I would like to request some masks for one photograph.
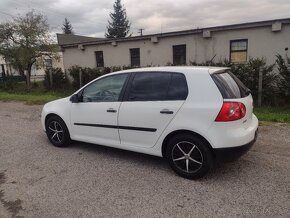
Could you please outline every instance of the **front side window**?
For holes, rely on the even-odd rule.
[[[247,59],[247,55],[248,41],[247,39],[243,39],[241,40],[231,40],[230,43],[230,62],[233,63],[239,64],[246,63]]]
[[[186,45],[184,44],[182,45],[174,45],[173,48],[173,64],[176,65],[185,65],[186,63]]]
[[[119,74],[117,75],[109,76],[96,81],[84,88],[82,96],[83,100],[83,102],[114,102],[119,100],[119,97],[124,84],[128,75],[129,74]]]
[[[185,76],[182,74],[177,73],[161,72],[143,72],[141,73],[136,73],[131,85],[128,98],[129,98],[129,101],[154,101],[175,100],[182,100],[186,99],[188,91]]]
[[[134,48],[130,49],[131,65],[133,67],[139,67],[140,65],[140,49],[138,48]]]

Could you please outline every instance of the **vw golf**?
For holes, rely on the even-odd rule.
[[[48,138],[53,145],[60,147],[66,146],[73,140],[103,145],[163,157],[167,159],[170,166],[180,176],[191,179],[197,179],[207,174],[216,161],[233,160],[245,153],[253,144],[257,138],[258,121],[253,112],[253,100],[249,89],[226,68],[202,67],[154,67],[125,70],[105,75],[94,80],[75,92],[72,96],[47,103],[43,108],[41,116],[41,121]]]

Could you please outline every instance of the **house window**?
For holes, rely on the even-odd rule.
[[[235,63],[239,64],[244,63],[247,61],[247,57],[248,41],[247,39],[243,39],[239,40],[231,40],[230,43],[230,61],[231,63]]]
[[[137,66],[138,68],[140,65],[140,48],[134,48],[130,49],[131,65],[133,67]]]
[[[96,58],[97,67],[104,67],[104,64],[103,51],[97,51],[95,52]]]
[[[185,65],[186,63],[186,45],[184,44],[182,45],[174,45],[173,48],[173,64],[176,65]]]

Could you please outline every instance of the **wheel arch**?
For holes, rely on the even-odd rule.
[[[182,129],[180,130],[176,130],[168,134],[164,139],[162,143],[162,150],[161,150],[163,158],[164,157],[166,157],[166,151],[167,145],[170,139],[177,135],[182,134],[190,134],[202,140],[207,144],[210,149],[212,153],[213,156],[214,154],[213,149],[211,145],[206,138],[205,138],[201,135],[193,131]]]
[[[67,125],[62,117],[55,113],[50,113],[46,115],[45,118],[45,126],[47,121],[50,117],[55,116],[59,118],[63,120],[62,121],[66,124],[67,127]]]

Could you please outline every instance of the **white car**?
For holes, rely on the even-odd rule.
[[[256,140],[258,125],[258,121],[253,112],[253,101],[250,91],[232,74],[228,68],[198,67],[156,67],[152,68],[143,68],[121,71],[105,75],[94,80],[77,91],[71,96],[45,104],[42,111],[41,118],[42,125],[51,143],[56,146],[61,147],[68,145],[73,140],[103,145],[162,157],[166,158],[174,171],[181,176],[190,179],[196,179],[205,175],[211,168],[216,160],[224,160],[235,159],[247,151]]]

